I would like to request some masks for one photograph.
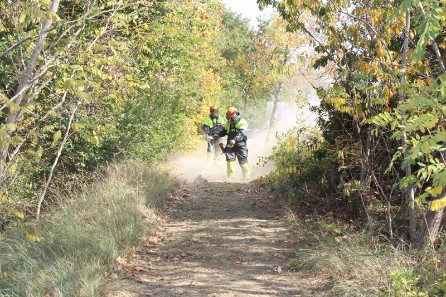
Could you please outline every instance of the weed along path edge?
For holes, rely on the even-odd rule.
[[[248,183],[205,182],[201,183],[184,183],[174,196],[170,197],[165,211],[166,220],[156,235],[148,239],[129,260],[128,266],[133,267],[132,284],[137,296],[326,296],[327,287],[324,283],[298,272],[287,271],[287,264],[294,254],[295,247],[291,230],[287,225],[284,214],[277,211],[277,205],[273,206],[266,190],[260,187],[257,181]]]

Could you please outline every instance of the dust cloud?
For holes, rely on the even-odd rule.
[[[258,129],[250,129],[248,132],[248,160],[251,170],[251,177],[247,180],[242,180],[242,172],[240,166],[236,165],[236,178],[228,179],[226,175],[226,162],[224,153],[220,155],[215,162],[208,162],[206,158],[207,143],[204,139],[196,148],[186,154],[175,157],[171,160],[169,170],[177,177],[183,180],[190,182],[196,181],[199,176],[210,182],[247,182],[269,173],[274,169],[274,164],[270,161],[265,164],[264,159],[270,154],[272,147],[276,144],[277,140],[276,136],[284,133],[294,127],[299,127],[314,125],[315,115],[310,111],[308,107],[298,109],[295,103],[287,103],[281,102],[277,111],[277,120],[273,129],[270,133],[271,137],[267,140],[269,122],[269,118],[262,128]],[[265,111],[268,114],[272,109],[272,102],[266,106]],[[226,144],[226,136],[222,142]]]

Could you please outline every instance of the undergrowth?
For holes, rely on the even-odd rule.
[[[112,271],[117,257],[124,255],[146,235],[156,224],[156,207],[173,187],[174,181],[164,173],[157,172],[156,168],[143,163],[130,161],[118,165],[110,166],[104,176],[75,193],[71,193],[68,202],[47,213],[36,223],[29,223],[24,227],[11,227],[2,234],[0,240],[0,296],[104,296],[109,292],[122,290],[121,285]],[[25,238],[24,231],[34,236]]]
[[[294,270],[306,271],[315,276],[326,278],[330,288],[330,295],[338,296],[446,296],[446,264],[444,236],[440,236],[437,250],[416,251],[411,249],[407,236],[406,220],[401,217],[400,207],[391,206],[393,236],[389,231],[387,205],[371,188],[363,188],[352,182],[346,183],[339,167],[339,152],[332,146],[320,138],[319,132],[308,129],[294,129],[282,136],[267,160],[275,163],[277,169],[263,180],[280,196],[286,201],[293,222],[297,224],[296,231],[298,243],[294,258],[289,264],[289,269]]]

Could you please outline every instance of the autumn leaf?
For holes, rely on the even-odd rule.
[[[429,209],[432,211],[437,211],[443,209],[445,206],[446,208],[446,197],[443,198],[439,199],[438,199],[431,202]]]

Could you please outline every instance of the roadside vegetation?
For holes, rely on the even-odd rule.
[[[192,147],[200,141],[200,128],[211,104],[218,104],[222,109],[235,104],[255,130],[268,123],[267,144],[272,140],[279,102],[296,100],[295,75],[317,74],[320,81],[311,81],[321,102],[313,108],[318,117],[317,127],[300,126],[279,137],[279,142],[267,159],[275,163],[277,169],[264,179],[289,205],[292,221],[298,225],[297,239],[309,238],[297,252],[289,268],[311,271],[331,278],[333,293],[344,295],[438,296],[446,294],[445,226],[446,186],[446,95],[446,10],[441,0],[404,1],[294,1],[258,0],[259,6],[272,5],[279,13],[254,29],[240,16],[227,10],[220,1],[152,1],[90,0],[68,1],[53,0],[33,1],[0,1],[0,294],[7,296],[97,296],[113,291],[113,262],[144,237],[146,227],[156,223],[156,206],[166,196],[174,181],[156,170],[156,164],[174,154]],[[273,101],[272,115],[265,113],[267,103]]]
[[[156,170],[158,164],[174,154],[192,149],[201,140],[200,127],[213,104],[219,105],[222,117],[228,105],[235,105],[247,119],[253,129],[265,122],[265,106],[291,72],[284,70],[293,56],[280,37],[283,31],[275,33],[280,19],[264,21],[259,29],[251,28],[247,20],[229,10],[220,1],[123,1],[119,0],[101,1],[88,0],[72,1],[49,0],[37,1],[0,1],[0,283],[0,294],[4,296],[98,296],[114,290],[113,269],[116,259],[144,237],[144,230],[156,223],[155,208],[171,187],[171,179]]]
[[[278,167],[269,177],[272,185],[288,202],[297,222],[308,223],[316,241],[310,248],[298,251],[294,267],[329,275],[333,280],[333,290],[341,290],[345,296],[381,295],[400,296],[443,296],[446,291],[445,278],[444,235],[446,195],[445,98],[446,14],[443,2],[435,0],[419,1],[288,1],[260,0],[261,5],[272,4],[287,23],[288,31],[303,33],[312,40],[314,55],[312,66],[329,78],[324,85],[316,86],[321,103],[313,110],[318,116],[317,130],[301,126],[283,136],[270,157]]]
[[[64,194],[65,202],[61,205],[55,206],[38,221],[8,228],[1,234],[0,251],[1,263],[0,296],[103,296],[114,291],[124,291],[119,279],[121,277],[116,269],[119,259],[134,251],[134,247],[155,230],[158,221],[156,207],[162,205],[164,199],[176,184],[172,178],[146,163],[128,161],[118,165],[111,165],[92,182],[82,185],[79,190]]]

